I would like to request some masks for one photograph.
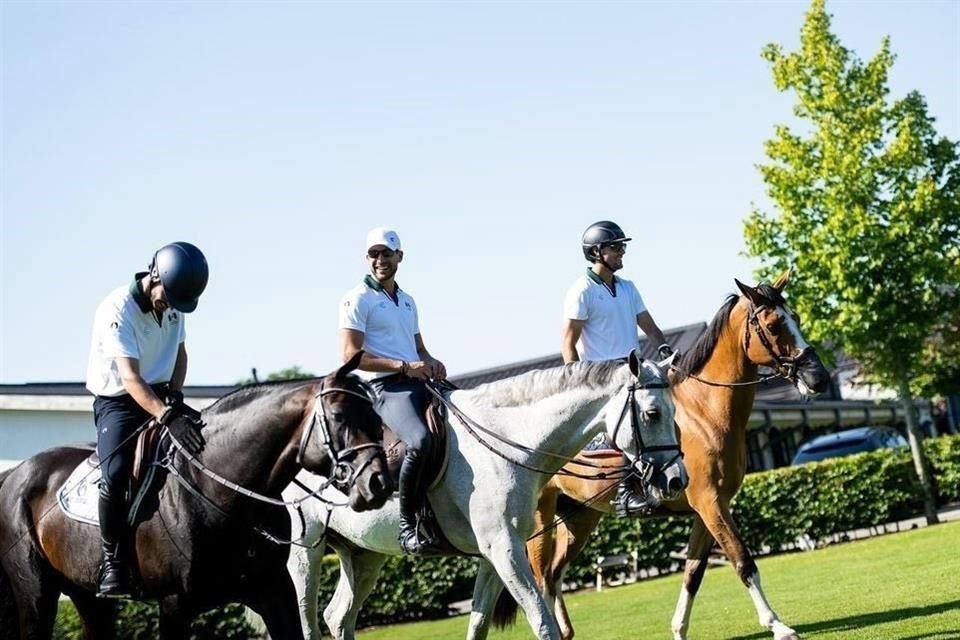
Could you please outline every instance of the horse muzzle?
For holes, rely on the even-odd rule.
[[[794,382],[802,394],[808,396],[817,396],[831,389],[831,378],[829,372],[821,361],[817,353],[811,348],[806,348],[795,360],[795,367]]]

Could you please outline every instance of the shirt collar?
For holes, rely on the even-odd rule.
[[[382,285],[371,275],[367,274],[364,278],[363,283],[368,287],[378,292],[385,292]],[[401,289],[398,283],[395,282],[395,289],[396,293],[399,293]]]
[[[612,296],[616,297],[616,286],[618,279],[614,274],[612,283],[608,286],[606,282],[589,267],[586,271],[587,276],[591,281],[604,287],[610,292]]]
[[[140,280],[144,277],[148,275],[148,272],[136,272],[129,288],[130,293],[140,309],[144,313],[149,313],[153,311],[153,305],[148,295],[143,292],[140,286]]]

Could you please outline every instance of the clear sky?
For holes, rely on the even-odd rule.
[[[578,243],[583,229],[596,219],[614,218],[633,238],[622,275],[634,280],[662,329],[710,319],[737,277],[749,280],[756,265],[742,256],[742,220],[765,193],[756,166],[775,123],[789,121],[792,97],[777,92],[759,50],[770,41],[795,49],[807,2],[112,2],[4,2],[0,14],[0,382],[83,380],[95,306],[111,289],[124,283],[166,242],[185,239],[203,248],[211,267],[210,285],[187,325],[191,384],[223,384],[296,364],[320,374],[338,364],[336,313],[339,299],[365,273],[363,238],[370,227],[384,225],[397,229],[407,250],[397,281],[418,300],[426,345],[456,373],[558,352],[563,293],[585,267]],[[827,5],[842,43],[867,60],[887,33],[898,56],[890,81],[894,97],[916,88],[926,96],[941,133],[960,139],[960,1],[834,2]]]

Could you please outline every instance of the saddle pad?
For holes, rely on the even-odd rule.
[[[64,514],[74,520],[99,527],[98,505],[99,499],[99,482],[101,478],[101,473],[95,452],[74,469],[57,493],[57,501]]]

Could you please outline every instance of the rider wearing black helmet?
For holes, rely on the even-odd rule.
[[[660,356],[667,357],[673,352],[663,334],[651,316],[634,284],[614,274],[622,268],[626,244],[631,240],[615,222],[600,221],[588,226],[582,237],[582,248],[584,256],[591,265],[584,276],[577,279],[568,291],[564,311],[564,326],[561,349],[564,362],[609,360],[625,358],[638,346],[637,326],[658,345]],[[645,507],[646,501],[635,493],[627,483],[620,483],[615,501],[618,513],[625,515]]]
[[[208,281],[208,265],[202,252],[191,243],[177,242],[164,246],[155,253],[147,272],[137,272],[130,283],[114,290],[101,302],[96,311],[87,374],[86,388],[95,395],[94,416],[97,433],[97,450],[101,463],[99,513],[103,558],[98,577],[98,597],[129,597],[131,593],[129,557],[130,533],[127,518],[129,478],[133,462],[136,430],[152,418],[167,426],[177,440],[193,453],[199,453],[203,447],[198,413],[183,404],[181,391],[186,375],[187,357],[183,314],[195,310]]]

